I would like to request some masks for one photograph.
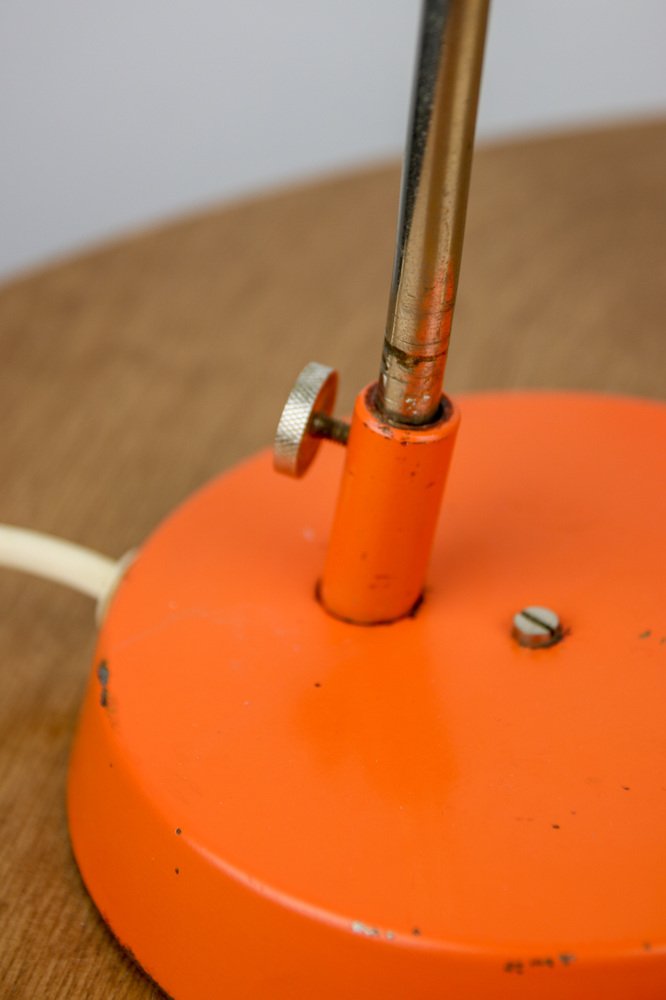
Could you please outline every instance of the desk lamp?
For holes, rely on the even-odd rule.
[[[314,362],[303,369],[280,418],[274,453],[262,452],[201,489],[156,529],[126,571],[104,615],[71,760],[68,803],[72,845],[86,886],[116,937],[159,984],[176,998],[454,1000],[663,998],[666,994],[666,660],[664,513],[666,407],[648,401],[552,392],[471,395],[454,403],[441,393],[459,272],[487,10],[484,0],[425,0],[396,254],[379,380],[359,392],[350,424],[333,415],[337,374]],[[446,503],[438,516],[450,464]]]

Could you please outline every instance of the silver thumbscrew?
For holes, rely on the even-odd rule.
[[[296,477],[304,475],[314,458],[322,439],[326,438],[346,444],[349,431],[349,424],[331,417],[337,393],[338,375],[334,369],[316,362],[310,362],[301,371],[287,399],[278,424],[274,446],[274,465],[277,471]]]

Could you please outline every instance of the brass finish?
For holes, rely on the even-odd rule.
[[[410,130],[403,171],[402,194],[397,243],[377,403],[384,416],[393,423],[421,425],[434,420],[439,408],[460,265],[489,0],[425,0]]]

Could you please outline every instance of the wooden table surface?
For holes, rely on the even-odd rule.
[[[376,375],[385,315],[398,193],[398,170],[390,166],[359,172],[212,211],[91,252],[24,278],[0,291],[1,424],[0,447],[0,520],[50,532],[117,556],[139,543],[156,523],[199,484],[254,450],[269,443],[287,390],[301,365],[316,358],[341,370],[341,410],[348,410],[357,389]],[[666,123],[649,123],[482,149],[475,160],[463,269],[447,384],[448,393],[497,387],[567,387],[662,397],[666,396]],[[0,569],[0,995],[15,998],[145,998],[163,995],[119,950],[83,889],[70,851],[64,810],[67,758],[95,638],[91,601],[40,580]]]

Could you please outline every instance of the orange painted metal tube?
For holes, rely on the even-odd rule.
[[[390,424],[379,415],[372,404],[377,385],[370,385],[357,396],[347,448],[346,461],[320,589],[320,598],[326,609],[338,618],[360,624],[375,624],[392,621],[408,615],[422,596],[430,553],[452,453],[460,420],[459,410],[443,396],[442,418],[426,426],[400,427]]]

